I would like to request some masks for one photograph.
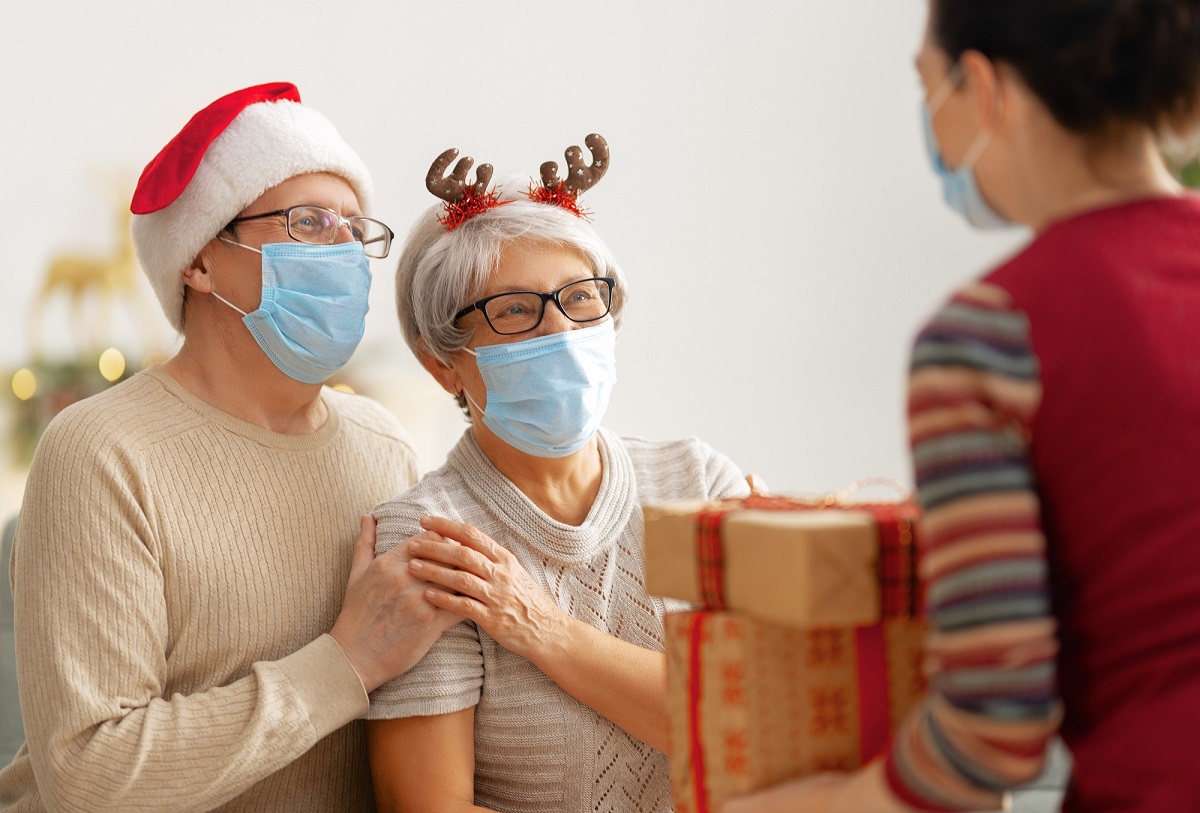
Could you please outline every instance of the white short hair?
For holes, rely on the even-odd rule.
[[[503,249],[514,244],[545,244],[577,250],[590,265],[595,276],[615,278],[611,313],[618,330],[627,294],[624,276],[606,245],[585,220],[556,205],[531,201],[502,193],[500,198],[513,201],[484,211],[449,232],[437,219],[445,211],[440,203],[426,211],[414,225],[405,242],[396,273],[396,299],[399,318],[405,340],[413,353],[418,355],[417,339],[421,336],[426,351],[447,365],[452,354],[465,347],[473,332],[458,328],[453,316],[483,294],[492,273],[496,270]]]

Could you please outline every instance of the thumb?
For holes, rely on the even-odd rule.
[[[354,546],[349,581],[352,582],[360,578],[375,558],[376,530],[376,521],[371,515],[363,515],[360,519],[361,530]]]

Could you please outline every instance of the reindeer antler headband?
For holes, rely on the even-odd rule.
[[[438,219],[450,232],[474,215],[512,201],[500,201],[497,191],[487,191],[493,172],[491,164],[482,164],[477,168],[475,183],[467,183],[467,175],[474,163],[471,157],[462,157],[448,176],[444,173],[460,152],[455,147],[442,152],[432,164],[426,178],[426,185],[429,191],[444,201],[445,214]],[[583,160],[581,147],[571,146],[566,151],[567,177],[561,181],[558,177],[558,164],[552,160],[544,163],[540,167],[541,185],[531,184],[527,194],[531,201],[559,206],[580,217],[586,217],[587,212],[578,205],[578,197],[597,183],[607,171],[610,155],[605,139],[594,132],[584,139],[593,158],[590,166]]]

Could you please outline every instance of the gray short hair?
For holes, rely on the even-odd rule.
[[[545,244],[577,250],[591,266],[595,275],[616,278],[611,314],[619,330],[627,294],[624,276],[609,250],[588,222],[555,205],[531,201],[502,193],[500,198],[513,201],[484,211],[449,232],[437,219],[445,211],[440,204],[430,208],[416,221],[405,242],[396,273],[396,302],[403,335],[412,352],[418,354],[417,339],[421,336],[426,350],[443,363],[449,365],[451,355],[465,347],[473,332],[458,328],[453,315],[482,294],[492,273],[496,270],[502,250],[512,244]]]

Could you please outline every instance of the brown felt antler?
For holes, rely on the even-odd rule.
[[[467,184],[467,174],[475,161],[470,157],[464,157],[458,161],[450,175],[446,176],[445,171],[459,154],[458,148],[450,148],[438,156],[431,166],[426,179],[427,189],[436,196],[452,204],[463,200],[468,194],[468,188],[474,196],[484,196],[493,173],[493,167],[489,164],[481,164],[476,170],[476,183]]]
[[[592,162],[589,167],[582,158],[582,150],[577,146],[572,146],[565,151],[567,166],[567,178],[561,182],[565,187],[576,195],[581,194],[596,184],[606,172],[609,159],[609,151],[605,139],[598,134],[592,133],[585,138],[585,143],[592,155]],[[549,161],[542,164],[540,169],[543,186],[549,189],[559,185],[557,162]]]

